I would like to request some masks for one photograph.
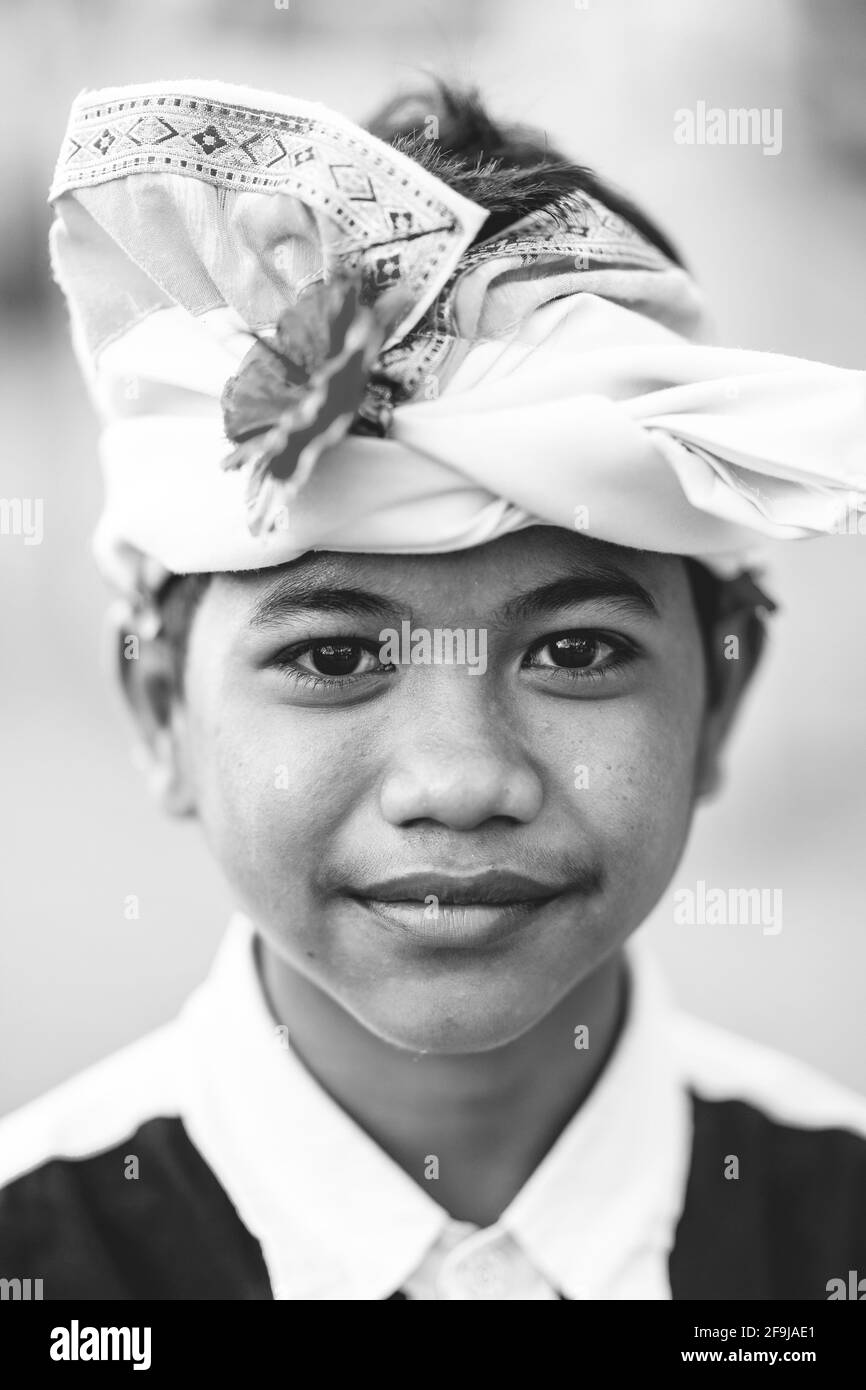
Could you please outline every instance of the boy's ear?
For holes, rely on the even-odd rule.
[[[196,807],[186,731],[186,709],[179,684],[175,654],[165,636],[137,630],[128,613],[116,612],[110,619],[110,639],[115,655],[122,690],[140,735],[134,759],[145,775],[152,794],[163,809],[174,816],[194,815]]]
[[[765,628],[762,618],[753,607],[721,615],[714,626],[706,645],[709,665],[708,693],[696,770],[696,797],[701,798],[710,796],[718,790],[722,780],[722,754],[746,690],[759,665],[765,638]]]

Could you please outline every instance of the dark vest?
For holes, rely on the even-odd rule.
[[[52,1158],[0,1190],[0,1279],[42,1278],[43,1299],[180,1300],[270,1300],[273,1295],[259,1244],[242,1223],[230,1199],[176,1118],[153,1118],[114,1148],[83,1158]],[[694,1140],[686,1197],[669,1263],[674,1300],[825,1300],[831,1279],[847,1279],[849,1270],[866,1272],[866,1139],[841,1129],[808,1129],[782,1124],[746,1103],[693,1098]],[[127,1154],[137,1155],[140,1175],[133,1181],[123,1177]],[[724,1177],[729,1155],[739,1158],[739,1176]]]

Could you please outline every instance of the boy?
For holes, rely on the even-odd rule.
[[[97,553],[130,606],[118,622],[118,648],[136,636],[136,659],[119,662],[165,808],[197,818],[240,904],[209,976],[175,1021],[28,1107],[2,1126],[1,1273],[38,1272],[47,1298],[382,1299],[823,1299],[866,1260],[864,1104],[797,1063],[673,1013],[645,953],[627,941],[664,892],[680,857],[696,801],[713,789],[726,736],[759,659],[767,600],[750,577],[746,556],[761,534],[788,539],[830,530],[863,496],[861,375],[765,354],[697,347],[701,298],[671,246],[638,210],[528,133],[495,128],[474,101],[443,90],[434,103],[385,109],[368,134],[323,108],[242,89],[188,81],[84,94],[75,105],[55,182],[54,267],[70,302],[76,345],[103,413],[107,494]],[[418,135],[433,104],[437,139]]]

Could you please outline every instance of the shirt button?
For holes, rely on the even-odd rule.
[[[452,1265],[451,1269],[443,1272],[443,1280],[447,1297],[480,1300],[502,1298],[504,1284],[503,1272],[499,1263],[489,1255],[483,1256],[475,1256],[469,1255]]]
[[[489,1254],[469,1261],[464,1272],[464,1276],[467,1287],[474,1297],[478,1299],[500,1298],[504,1284],[501,1262]]]
[[[474,1301],[520,1299],[537,1280],[535,1273],[509,1237],[498,1234],[492,1238],[484,1231],[461,1242],[445,1260],[439,1276],[440,1290],[444,1298]]]

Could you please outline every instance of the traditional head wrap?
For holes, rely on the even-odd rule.
[[[95,543],[103,567],[128,594],[151,591],[170,573],[243,570],[282,564],[312,549],[424,553],[466,548],[538,522],[571,528],[620,545],[697,557],[721,572],[739,568],[759,537],[796,538],[838,530],[842,518],[866,504],[866,379],[862,373],[766,353],[701,346],[703,302],[691,278],[621,218],[584,193],[569,195],[473,246],[488,214],[404,155],[318,104],[216,83],[180,81],[83,93],[74,104],[50,195],[56,211],[51,247],[55,273],[69,300],[75,345],[105,424],[100,442],[107,496]]]

